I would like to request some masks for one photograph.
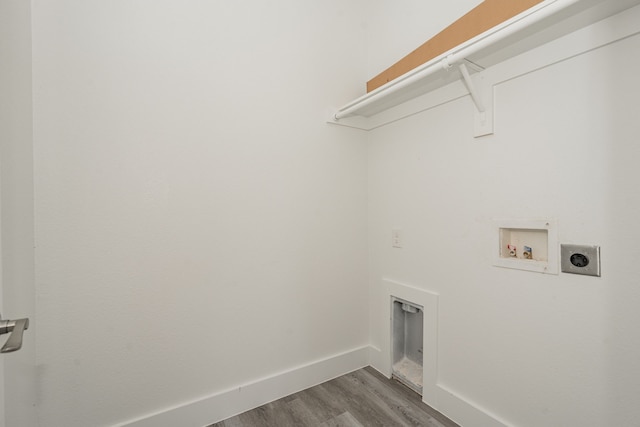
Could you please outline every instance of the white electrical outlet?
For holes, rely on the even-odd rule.
[[[392,247],[395,248],[402,248],[402,234],[401,230],[397,229],[393,229],[392,232]]]

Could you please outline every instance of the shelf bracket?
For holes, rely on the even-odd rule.
[[[482,88],[486,89],[483,94],[487,104],[483,103],[483,98],[478,90],[478,87],[470,75],[465,63],[461,63],[459,67],[462,77],[476,108],[474,123],[474,137],[478,137],[493,134],[493,104],[492,87],[488,88],[486,84],[481,84]],[[480,80],[484,79],[481,75]],[[489,104],[489,108],[485,107]]]
[[[458,66],[461,73],[465,83],[469,91],[473,101],[474,102],[479,113],[484,113],[486,110],[479,95],[477,91],[474,83],[469,74],[466,64],[462,63]]]

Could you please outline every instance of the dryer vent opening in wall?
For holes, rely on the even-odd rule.
[[[422,395],[423,381],[423,307],[419,305],[393,297],[392,304],[392,376],[418,393]]]

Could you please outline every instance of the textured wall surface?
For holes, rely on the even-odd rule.
[[[261,2],[55,0],[33,3],[32,10],[11,2],[24,27],[0,54],[22,60],[0,70],[0,83],[19,103],[0,101],[3,111],[19,105],[12,129],[2,126],[2,209],[3,278],[24,277],[27,288],[5,287],[5,295],[33,295],[34,270],[37,317],[37,352],[37,406],[41,427],[109,426],[171,408],[367,345],[386,352],[388,340],[381,277],[438,293],[438,382],[509,424],[527,427],[633,425],[638,418],[639,293],[635,285],[637,220],[640,212],[636,105],[640,64],[631,53],[640,50],[638,35],[509,79],[496,86],[495,135],[472,139],[473,105],[467,96],[367,133],[324,123],[329,109],[364,94],[364,83],[480,2],[395,1]],[[493,267],[495,218],[556,218],[562,243],[600,244],[602,250],[602,278],[541,274]],[[391,249],[391,228],[403,230],[403,249]],[[18,258],[7,259],[6,247],[19,250]]]
[[[41,387],[40,418],[45,426],[102,426],[144,415],[367,344],[366,263],[366,159],[363,133],[325,125],[326,108],[336,100],[353,98],[358,83],[364,81],[364,30],[359,18],[362,2],[257,2],[94,1],[62,0],[34,3],[34,115],[38,313],[41,329],[38,359]]]
[[[630,53],[640,50],[640,37],[635,36],[538,70],[533,69],[495,86],[495,135],[473,139],[473,105],[467,96],[371,132],[369,150],[369,232],[372,300],[372,345],[388,352],[388,337],[384,336],[386,318],[379,316],[388,300],[379,282],[383,276],[440,294],[438,312],[438,383],[513,426],[569,425],[573,426],[634,425],[639,414],[635,400],[640,391],[631,378],[638,378],[640,343],[635,330],[640,318],[636,308],[640,300],[634,264],[638,252],[633,238],[639,231],[636,219],[640,213],[640,193],[634,189],[640,175],[634,164],[640,153],[636,139],[640,129],[633,98],[639,89],[636,76],[640,71],[640,62]],[[493,257],[497,247],[493,218],[557,218],[560,243],[598,244],[602,251],[602,278],[564,274],[550,275],[493,267]],[[391,228],[403,230],[404,248],[391,248]],[[509,63],[499,65],[508,71]]]
[[[31,318],[31,325],[23,337],[23,346],[19,353],[2,354],[0,364],[4,365],[6,378],[6,402],[2,395],[4,381],[0,372],[0,426],[6,420],[6,426],[30,426],[36,423],[34,406],[36,398],[35,365],[35,350],[37,322],[35,322],[34,249],[32,117],[31,46],[31,16],[30,3],[17,0],[5,0],[0,3],[0,168],[1,267],[2,275],[0,285],[0,312],[5,319]],[[0,345],[4,345],[7,335],[0,337]]]

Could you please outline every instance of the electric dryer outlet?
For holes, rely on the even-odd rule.
[[[586,275],[600,277],[601,273],[600,268],[600,247],[592,245],[583,245],[561,244],[561,271],[567,273]]]

